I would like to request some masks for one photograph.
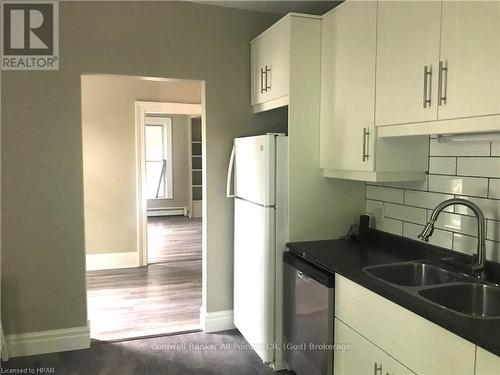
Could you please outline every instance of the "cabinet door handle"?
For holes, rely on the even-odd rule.
[[[268,80],[268,74],[271,73],[271,67],[266,65],[265,68],[265,91],[267,92],[268,88],[270,91],[271,87],[271,79]]]
[[[440,106],[446,104],[447,100],[447,92],[448,70],[448,62],[446,61],[441,61],[439,62],[438,91],[438,105]]]
[[[369,156],[369,134],[370,136],[369,128],[363,128],[363,143],[362,156],[362,160],[363,162],[368,160]]]
[[[424,79],[423,100],[423,108],[426,108],[431,106],[432,84],[432,65],[427,66],[427,64],[424,68]]]
[[[374,363],[374,375],[379,375],[379,373],[380,371],[380,375],[382,375],[382,364],[378,365],[377,363]]]
[[[260,90],[261,94],[265,92],[264,83],[264,76],[265,72],[264,68],[261,68],[260,71]]]

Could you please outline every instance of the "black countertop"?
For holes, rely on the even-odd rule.
[[[333,274],[337,273],[395,303],[495,354],[500,356],[500,319],[480,319],[463,316],[431,303],[396,287],[379,280],[367,274],[363,268],[368,266],[414,260],[430,260],[438,262],[443,258],[452,256],[460,263],[466,264],[470,261],[470,257],[424,243],[372,230],[369,241],[359,242],[347,239],[298,242],[287,243],[287,247],[295,254]],[[500,279],[500,266],[493,263],[487,263],[487,273],[495,280]],[[461,269],[453,265],[447,265],[447,268],[452,268]]]

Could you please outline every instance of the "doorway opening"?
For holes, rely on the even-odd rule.
[[[203,194],[202,179],[203,164],[202,149],[203,99],[204,82],[109,75],[83,75],[82,80],[82,116],[84,167],[84,189],[87,269],[87,301],[92,339],[100,341],[120,341],[134,338],[187,332],[200,330],[200,310],[202,302],[202,217],[201,202]]]
[[[200,115],[186,115],[179,117],[154,117],[146,116],[145,125],[146,137],[145,141],[146,155],[147,232],[147,264],[174,262],[202,260],[202,160],[201,147],[202,143]],[[185,145],[185,149],[177,150],[176,155],[186,156],[187,168],[183,167],[187,175],[187,200],[187,206],[177,207],[172,195],[172,165],[181,161],[185,167],[182,157],[176,157],[182,160],[173,160],[172,149],[172,135],[186,140],[185,134],[177,134],[187,130],[187,141]],[[172,120],[183,122],[182,129],[175,129],[175,133],[172,132]],[[163,121],[163,131],[159,129],[157,124]]]

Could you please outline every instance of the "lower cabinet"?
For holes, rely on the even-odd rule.
[[[475,375],[500,375],[500,357],[497,356],[477,346],[476,360],[476,364]]]
[[[375,353],[379,353],[380,358],[385,358],[387,369],[391,369],[394,365],[405,364],[394,372],[401,373],[427,375],[434,374],[453,375],[457,374],[470,375],[474,374],[475,368],[476,345],[427,320],[420,316],[337,274],[335,281],[335,317],[355,332],[358,336],[351,334],[347,340],[341,334],[347,329],[339,325],[340,333],[336,332],[336,344],[346,340],[345,345],[350,340],[362,347],[368,349],[357,350],[353,347],[352,354],[335,352],[335,367],[340,366],[337,375],[348,374],[364,374],[385,375],[394,373],[385,369],[374,373],[374,363],[385,364]],[[362,366],[361,362],[367,362],[367,368],[362,371],[356,370],[350,370],[350,366]],[[489,366],[490,360],[485,360],[485,366]],[[361,356],[367,357],[362,361]],[[476,375],[483,374],[476,371]],[[494,375],[500,375],[497,371]]]
[[[335,319],[335,343],[340,345],[347,350],[336,351],[334,355],[334,375],[358,375],[362,374],[371,375],[398,375],[415,374],[358,333],[337,319]]]

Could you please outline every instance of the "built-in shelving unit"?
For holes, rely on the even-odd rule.
[[[191,202],[190,215],[193,217],[202,217],[202,142],[201,121],[201,117],[196,117],[191,119],[190,130],[191,171],[190,181],[191,179],[190,188]]]

